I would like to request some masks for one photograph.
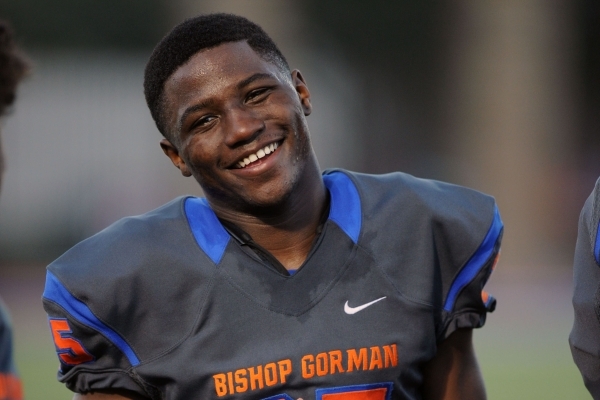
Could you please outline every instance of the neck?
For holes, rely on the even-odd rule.
[[[320,174],[318,170],[316,175],[304,182],[300,182],[284,203],[271,210],[264,210],[259,214],[243,213],[225,209],[215,209],[218,217],[236,225],[250,235],[255,242],[268,251],[287,269],[298,269],[306,259],[310,251],[323,215],[327,206],[327,192]]]

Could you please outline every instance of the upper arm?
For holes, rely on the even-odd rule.
[[[441,295],[441,311],[436,329],[438,345],[436,355],[423,368],[423,400],[481,400],[486,398],[484,385],[478,366],[472,341],[472,330],[484,325],[487,313],[495,309],[495,300],[483,290],[485,285],[497,262],[503,231],[503,224],[498,210],[492,199],[473,194],[469,196],[458,196],[455,207],[443,208],[438,217],[445,224],[435,228],[442,231],[436,236],[439,259]]]
[[[472,329],[457,329],[446,339],[439,344],[436,356],[426,364],[423,371],[424,375],[423,386],[423,399],[428,400],[482,400],[486,398],[484,385],[475,355],[472,340]]]
[[[494,311],[496,302],[493,297],[483,290],[498,260],[503,229],[503,224],[497,208],[487,206],[471,217],[478,223],[463,224],[462,229],[458,220],[446,230],[446,236],[451,236],[453,232],[462,239],[454,240],[446,257],[440,257],[442,296],[443,301],[442,305],[441,322],[438,329],[437,342],[443,342],[454,332],[459,329],[469,329],[478,328],[484,325],[487,313]],[[461,253],[461,257],[456,256]]]
[[[97,317],[86,304],[73,296],[57,277],[49,271],[43,296],[43,304],[48,316],[49,325],[60,365],[58,373],[59,378],[72,392],[87,393],[108,390],[125,390],[129,393],[137,393],[142,397],[148,392],[127,372],[140,361],[129,344],[120,334]],[[108,393],[122,395],[118,392],[104,392]],[[92,396],[101,396],[99,393]]]

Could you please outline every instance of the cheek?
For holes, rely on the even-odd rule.
[[[203,169],[208,168],[216,163],[218,158],[217,153],[218,146],[209,135],[198,135],[197,137],[190,139],[189,143],[186,146],[186,160],[189,165],[196,168],[201,168]]]
[[[211,192],[215,191],[220,191],[224,186],[224,181],[223,170],[219,167],[221,160],[221,151],[220,142],[217,140],[220,133],[215,131],[215,134],[199,135],[191,140],[187,146],[186,157],[186,162],[190,171],[195,179],[204,189]]]
[[[309,131],[306,119],[303,114],[298,114],[298,113],[293,116],[294,126],[294,132],[297,141],[297,145],[303,153],[307,152],[310,147],[310,142]]]
[[[289,125],[295,123],[296,115],[299,113],[303,115],[303,111],[301,105],[297,99],[287,93],[279,93],[270,97],[264,111],[264,117],[288,121]]]

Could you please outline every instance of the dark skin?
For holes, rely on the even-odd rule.
[[[159,145],[184,176],[192,176],[199,182],[212,208],[219,217],[235,224],[251,235],[254,241],[270,252],[289,270],[301,267],[311,249],[327,198],[319,167],[310,143],[306,119],[311,111],[310,94],[304,79],[299,71],[286,72],[276,65],[263,59],[243,41],[225,44],[199,52],[177,70],[165,83],[165,113],[170,132]],[[456,331],[439,345],[437,355],[424,366],[423,398],[429,400],[485,400],[485,391],[472,345],[472,329]],[[129,393],[113,392],[109,393],[75,394],[74,400],[138,399]],[[274,151],[259,153],[272,145],[278,148]],[[245,165],[245,160],[252,161],[255,154],[258,160]]]
[[[300,267],[310,250],[326,200],[326,193],[317,161],[309,141],[305,117],[311,113],[310,94],[299,70],[286,74],[278,67],[263,60],[245,43],[227,43],[199,53],[177,70],[165,84],[166,112],[170,126],[175,127],[170,133],[170,139],[161,141],[162,149],[184,176],[192,176],[200,183],[211,206],[218,216],[235,224],[250,234],[255,241],[269,251],[288,269]],[[270,144],[278,144],[276,151],[242,169],[236,164]]]

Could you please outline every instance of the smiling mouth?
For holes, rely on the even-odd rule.
[[[255,163],[261,159],[266,157],[275,152],[279,146],[281,142],[276,142],[270,144],[259,150],[255,153],[249,155],[235,164],[238,169],[245,168]]]

